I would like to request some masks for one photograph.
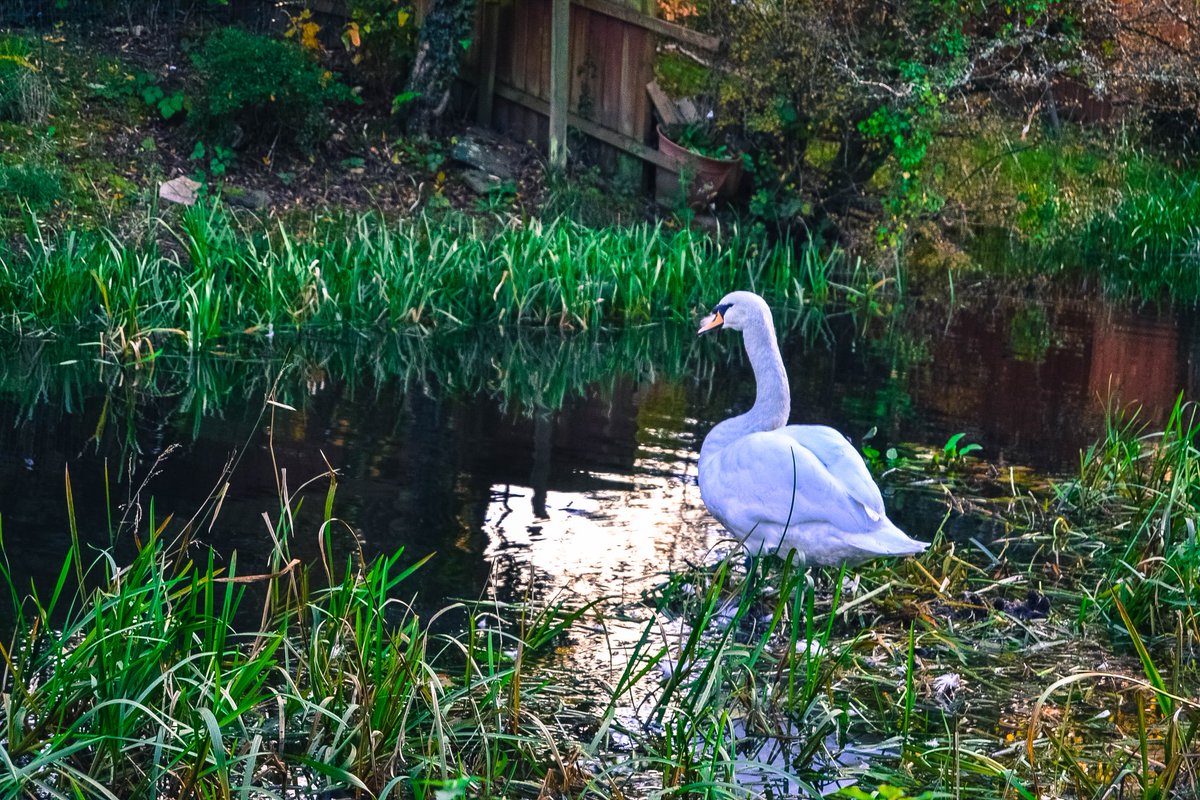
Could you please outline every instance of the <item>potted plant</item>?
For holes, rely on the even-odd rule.
[[[657,127],[659,152],[678,165],[678,169],[664,177],[663,171],[659,171],[658,194],[660,198],[677,197],[681,191],[686,190],[686,201],[689,206],[700,207],[719,197],[728,198],[735,193],[742,174],[742,160],[724,144],[711,124],[696,122]]]

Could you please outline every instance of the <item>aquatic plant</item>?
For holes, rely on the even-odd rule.
[[[1014,163],[1034,156],[1037,160],[1025,165],[1023,178],[1006,189],[1016,191],[1025,210],[1017,217],[1011,240],[997,249],[1004,254],[999,271],[1025,277],[1057,275],[1096,284],[1112,297],[1193,303],[1200,299],[1200,280],[1195,266],[1200,254],[1200,175],[1194,165],[1176,161],[1173,165],[1126,143],[1121,147],[1122,157],[1114,160],[1107,144],[1055,146],[1035,155],[1036,147],[1003,159]]]
[[[399,589],[420,563],[401,565],[403,552],[373,562],[337,564],[329,549],[318,574],[289,556],[295,498],[281,482],[281,507],[269,526],[275,547],[265,573],[244,574],[235,555],[223,564],[210,551],[195,562],[188,555],[188,525],[169,538],[170,519],[158,520],[150,503],[140,544],[126,564],[115,547],[90,560],[78,541],[69,475],[66,506],[74,540],[54,586],[26,586],[6,558],[0,566],[13,629],[0,674],[6,697],[0,752],[0,794],[7,796],[81,796],[111,798],[170,796],[321,796],[333,789],[355,789],[377,797],[424,794],[452,786],[481,788],[485,796],[500,793],[492,786],[544,775],[537,756],[553,728],[530,710],[539,686],[522,686],[523,706],[515,705],[522,672],[521,650],[531,652],[555,638],[584,611],[551,604],[521,615],[520,634],[505,621],[483,627],[479,611],[453,605],[427,618],[399,597]],[[327,544],[338,522],[332,516],[336,483],[330,475],[319,537]],[[433,634],[440,617],[464,616],[462,634]],[[215,498],[196,518],[216,520],[220,501]],[[137,538],[137,531],[127,526],[111,534]]]
[[[1107,408],[1105,436],[1082,453],[1079,479],[1062,485],[1061,496],[1086,514],[1083,521],[1100,520],[1117,536],[1107,536],[1111,554],[1103,560],[1107,570],[1094,593],[1094,602],[1113,625],[1142,631],[1152,637],[1173,632],[1182,644],[1200,645],[1200,545],[1197,541],[1197,521],[1200,517],[1200,407],[1179,396],[1162,431],[1150,431],[1140,420],[1138,411]]]
[[[175,337],[195,351],[223,335],[244,331],[433,328],[485,323],[555,325],[565,328],[590,328],[601,324],[691,319],[703,298],[719,296],[730,287],[754,288],[779,303],[800,306],[829,299],[829,275],[838,260],[786,241],[772,244],[733,228],[714,235],[644,223],[620,228],[591,229],[564,219],[515,221],[504,225],[464,215],[426,216],[394,222],[369,213],[264,229],[256,220],[237,217],[218,204],[200,203],[184,212],[177,223],[152,222],[147,236],[129,241],[111,233],[49,235],[29,213],[23,243],[0,248],[0,327],[15,333],[73,330],[97,332],[119,357],[137,357]]]
[[[1083,249],[1079,254],[1083,263],[1099,269],[1103,281],[1116,293],[1150,299],[1168,296],[1184,301],[1200,299],[1200,286],[1195,267],[1200,251],[1200,176],[1195,170],[1174,171],[1143,157],[1131,159],[1127,181],[1113,207],[1091,219],[1080,231],[1074,233]]]
[[[384,553],[367,562],[372,536],[350,536],[334,512],[339,496],[333,475],[297,488],[277,469],[278,497],[266,501],[270,553],[248,568],[246,552],[213,556],[197,539],[221,540],[235,528],[236,501],[219,490],[190,518],[162,519],[162,505],[135,496],[141,522],[116,510],[134,476],[112,476],[112,508],[76,508],[90,492],[70,490],[64,526],[77,541],[52,576],[35,578],[11,548],[0,585],[0,629],[5,637],[0,680],[15,712],[0,713],[0,794],[110,796],[238,795],[497,796],[814,796],[842,785],[849,797],[1189,797],[1200,783],[1194,618],[1176,580],[1187,560],[1161,548],[1164,518],[1172,546],[1190,542],[1196,434],[1191,405],[1180,403],[1164,431],[1145,429],[1139,417],[1113,409],[1108,427],[1071,481],[1052,483],[962,458],[968,439],[906,445],[884,459],[891,505],[932,507],[932,524],[918,532],[934,546],[918,559],[807,573],[780,559],[745,571],[739,554],[663,578],[641,598],[539,599],[540,584],[519,600],[453,602],[429,595],[407,554]],[[186,440],[187,413],[201,417],[237,385],[272,401],[246,414],[283,415],[319,381],[363,372],[362,393],[439,374],[447,390],[498,397],[531,415],[620,368],[638,376],[638,348],[663,349],[656,371],[705,374],[690,328],[660,327],[650,339],[620,331],[509,330],[500,338],[457,329],[440,336],[355,337],[347,350],[299,337],[249,338],[246,350],[161,355],[144,368],[90,362],[60,342],[28,342],[0,368],[0,388],[36,378],[17,402],[18,419],[35,403],[78,404],[93,381],[109,384],[97,438],[131,423],[122,417],[141,392],[186,419],[161,435]],[[561,670],[581,640],[609,636],[608,674]],[[214,485],[248,478],[244,467]],[[109,682],[97,693],[93,672]],[[957,452],[953,471],[939,465]]]
[[[729,558],[710,574],[690,577],[704,588],[688,593],[681,578],[665,585],[655,606],[680,621],[681,640],[659,648],[648,625],[599,718],[590,744],[576,741],[540,698],[549,682],[530,677],[542,652],[596,605],[456,603],[429,614],[402,598],[405,582],[422,563],[403,564],[402,551],[365,565],[355,556],[340,564],[334,554],[336,478],[328,474],[319,536],[324,556],[311,568],[292,556],[293,520],[306,486],[289,488],[282,472],[276,512],[264,515],[274,547],[266,564],[249,575],[235,553],[226,561],[191,543],[190,532],[216,524],[221,506],[217,493],[182,527],[158,518],[149,500],[143,524],[110,524],[111,546],[89,562],[77,528],[70,477],[66,477],[67,515],[74,541],[52,586],[26,586],[6,558],[0,566],[12,627],[0,679],[8,691],[0,744],[0,795],[116,797],[281,795],[313,798],[344,789],[379,798],[444,793],[490,797],[547,787],[601,796],[649,769],[662,774],[662,792],[741,798],[753,792],[740,784],[745,769],[763,769],[762,780],[816,793],[801,776],[824,751],[840,716],[827,700],[830,682],[847,649],[832,657],[833,608],[821,613],[803,573],[787,562],[778,575],[765,568],[736,579]],[[646,674],[669,661],[673,670],[640,724],[628,714],[628,696],[644,694]],[[609,738],[617,729],[634,738],[636,759],[616,758]]]
[[[1191,765],[1200,741],[1200,703],[1192,696],[1167,689],[1158,668],[1126,614],[1122,611],[1127,630],[1138,650],[1146,678],[1097,670],[1081,671],[1057,680],[1043,691],[1032,709],[1025,744],[1036,793],[1040,776],[1049,772],[1057,782],[1072,785],[1076,797],[1109,797],[1114,789],[1144,798],[1192,796],[1200,785],[1196,771]],[[1126,725],[1132,729],[1131,742],[1106,758],[1094,760],[1084,756],[1082,737],[1048,734],[1043,752],[1050,770],[1035,757],[1035,744],[1044,726],[1043,715],[1053,697],[1065,689],[1073,694],[1081,686],[1108,681],[1118,686],[1135,709]],[[1072,706],[1070,696],[1056,722],[1059,729],[1081,724],[1070,719]]]
[[[937,530],[933,550],[919,560],[808,574],[786,560],[764,560],[743,571],[741,553],[667,577],[637,604],[567,604],[560,599],[445,603],[444,598],[412,598],[416,565],[391,552],[368,564],[336,515],[337,479],[330,474],[291,488],[282,469],[266,518],[270,557],[251,568],[235,554],[220,558],[193,540],[224,528],[219,490],[189,520],[160,518],[152,502],[135,496],[142,521],[111,519],[106,532],[81,531],[68,478],[66,524],[75,541],[53,579],[32,585],[5,559],[1,572],[8,638],[0,678],[11,703],[0,717],[0,794],[94,797],[316,795],[342,791],[377,797],[446,795],[696,796],[743,799],[768,793],[817,797],[833,780],[852,797],[985,797],[1185,795],[1200,777],[1190,754],[1200,742],[1200,725],[1179,651],[1138,632],[1120,594],[1112,599],[1118,629],[1133,645],[1128,658],[1105,649],[1106,670],[1073,667],[1085,570],[1058,588],[1047,584],[1049,536],[1013,518],[1010,539],[984,545]],[[613,648],[612,686],[597,676],[555,672],[553,645],[573,636],[595,637],[621,623],[633,633]],[[296,559],[305,538],[320,542],[312,565]],[[842,762],[855,744],[870,756],[864,764]],[[898,469],[927,482],[930,471],[916,463]],[[971,474],[936,491],[966,493]],[[316,518],[299,513],[303,496],[320,510]],[[1090,513],[1121,506],[1095,500]],[[1043,608],[1032,585],[1053,596]],[[286,413],[269,403],[265,415]]]
[[[830,698],[830,686],[856,645],[856,637],[838,641],[832,637],[840,596],[840,577],[828,602],[818,606],[816,588],[792,558],[755,560],[747,573],[738,569],[742,552],[735,550],[714,567],[674,576],[654,596],[656,613],[630,657],[605,718],[612,716],[614,705],[648,670],[657,669],[664,678],[660,689],[644,700],[648,710],[639,728],[623,721],[640,745],[638,755],[660,775],[662,792],[703,793],[710,797],[756,795],[762,791],[820,796],[821,765],[831,761],[838,746],[835,735],[845,727],[843,712]],[[669,637],[653,637],[664,615],[679,625]]]

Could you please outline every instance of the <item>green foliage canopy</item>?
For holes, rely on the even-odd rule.
[[[1116,0],[1025,0],[1021,2],[926,0],[900,4],[881,4],[858,0],[741,0],[713,6],[714,26],[728,33],[729,47],[719,67],[721,116],[741,132],[746,150],[759,153],[756,177],[760,190],[805,197],[814,203],[819,218],[838,217],[856,208],[883,209],[885,235],[898,233],[913,218],[938,211],[942,201],[929,185],[927,151],[935,137],[996,111],[1032,123],[1040,112],[1053,130],[1091,98],[1120,98],[1133,114],[1180,113],[1194,117],[1200,82],[1200,51],[1178,22],[1151,8],[1134,9]]]

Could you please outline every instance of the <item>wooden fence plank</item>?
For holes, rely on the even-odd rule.
[[[567,157],[567,124],[570,77],[569,49],[570,37],[570,0],[552,0],[550,73],[549,140],[549,161],[551,168],[565,169]]]
[[[527,88],[526,69],[526,61],[529,48],[528,34],[529,30],[527,9],[529,5],[525,2],[515,2],[512,7],[512,47],[510,52],[511,68],[510,78],[511,84],[517,89],[523,91]]]
[[[682,41],[695,50],[713,50],[720,46],[720,39],[654,18],[655,0],[480,0],[487,9],[498,2],[497,24],[491,25],[486,13],[480,15],[476,36],[495,37],[495,66],[492,92],[488,92],[487,44],[480,43],[476,68],[460,75],[461,80],[478,88],[479,104],[475,110],[481,122],[488,124],[487,97],[493,97],[490,123],[519,139],[553,151],[552,164],[561,163],[568,141],[558,107],[565,108],[565,127],[583,133],[595,142],[581,152],[629,176],[640,168],[619,155],[625,153],[675,173],[679,167],[656,150],[649,137],[655,120],[651,98],[655,45],[661,37]],[[555,26],[554,10],[565,2],[570,9],[565,34]],[[666,122],[672,105],[663,95],[655,98]],[[555,42],[568,41],[565,55],[556,51]]]
[[[522,0],[526,6],[526,22],[530,26],[529,49],[526,66],[527,85],[525,91],[548,101],[548,71],[543,68],[543,62],[548,58],[550,15],[552,5],[549,0]]]
[[[549,101],[552,97],[551,73],[553,66],[553,48],[554,26],[553,13],[555,0],[537,0],[541,9],[539,15],[542,28],[542,44],[539,50],[539,65],[541,77],[541,90],[538,95]]]
[[[636,68],[631,59],[631,38],[641,33],[629,26],[622,26],[620,41],[620,62],[618,95],[619,109],[616,128],[619,132],[631,136],[635,134],[635,103],[643,97],[641,82],[634,82],[634,73]]]
[[[598,55],[600,86],[599,121],[614,130],[619,127],[620,53],[620,42],[622,27],[618,22],[609,17],[597,15],[593,19],[593,33],[592,40],[598,48]]]
[[[479,124],[487,126],[492,124],[497,67],[497,58],[500,8],[497,0],[486,0],[483,5],[480,38],[479,72],[480,76],[476,119]]]
[[[721,44],[720,38],[699,32],[674,23],[648,16],[636,10],[609,0],[571,0],[574,4],[643,28],[665,37],[711,52],[719,51]]]
[[[586,107],[591,103],[592,80],[588,73],[587,48],[589,24],[592,13],[581,9],[575,9],[571,16],[572,31],[570,57],[570,110],[587,115],[591,113]]]
[[[679,166],[677,162],[665,156],[657,150],[629,137],[585,119],[571,112],[568,116],[568,124],[595,139],[672,172],[678,172]],[[505,85],[497,85],[496,95],[541,115],[549,115],[549,104],[543,100]]]
[[[664,126],[680,124],[684,121],[675,104],[654,80],[646,85],[646,90]]]

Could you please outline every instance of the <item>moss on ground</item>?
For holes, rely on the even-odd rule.
[[[41,124],[24,124],[10,120],[0,123],[0,182],[10,190],[0,193],[0,234],[23,228],[24,209],[31,209],[48,222],[81,227],[111,225],[121,218],[141,195],[140,188],[154,186],[163,169],[157,159],[133,145],[148,118],[145,107],[130,93],[116,90],[133,69],[120,59],[97,53],[94,49],[62,38],[49,36],[30,47],[30,62],[52,87],[55,100],[47,117]]]

